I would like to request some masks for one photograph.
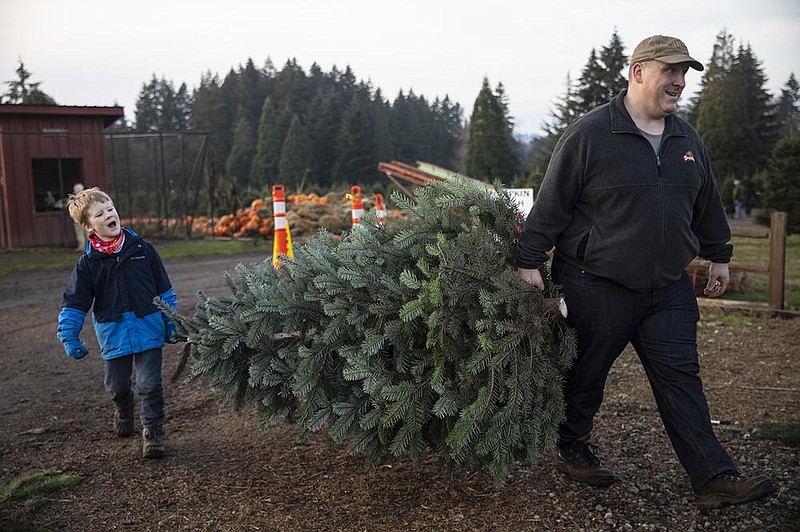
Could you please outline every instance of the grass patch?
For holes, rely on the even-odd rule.
[[[706,314],[701,311],[701,317],[697,324],[699,333],[704,334],[712,334],[718,329],[722,328],[726,330],[732,329],[736,330],[737,327],[758,327],[768,323],[769,319],[767,318],[750,316],[733,313],[725,314]]]
[[[786,308],[795,309],[800,308],[800,235],[795,234],[787,236],[786,253],[786,263],[784,297]],[[733,262],[768,264],[770,251],[769,246],[769,240],[765,238],[733,237],[734,251]],[[764,273],[754,273],[748,272],[748,285],[744,294],[727,292],[722,298],[730,300],[768,303],[768,275]]]
[[[745,326],[762,325],[768,322],[769,320],[765,318],[733,314],[703,314],[699,323],[701,325],[711,327],[721,324],[726,325],[740,325]]]
[[[761,439],[767,439],[777,441],[785,445],[796,447],[800,446],[800,423],[764,423],[758,425],[758,431],[755,435]]]
[[[52,492],[79,484],[81,480],[79,476],[52,469],[41,471],[31,471],[20,474],[7,483],[0,483],[0,504],[12,499],[21,500],[25,508],[34,509],[43,503]]]
[[[272,255],[272,241],[256,240],[186,239],[184,240],[153,240],[152,242],[163,259],[168,260],[200,256],[231,256],[243,254],[264,253],[265,257]],[[0,275],[12,273],[21,273],[35,271],[62,270],[70,270],[75,264],[80,254],[68,248],[20,248],[18,249],[0,249]]]
[[[272,241],[256,240],[190,239],[160,240],[153,239],[152,242],[163,259],[168,260],[197,256],[228,256],[240,254],[264,253],[265,258],[272,255]],[[56,270],[69,270],[74,266],[79,254],[69,249],[59,248],[26,248],[22,249],[0,249],[0,275],[17,272]],[[787,237],[785,284],[785,307],[791,309],[800,309],[800,235],[795,234]],[[756,263],[767,264],[769,259],[769,240],[765,238],[733,237],[734,251],[734,262]],[[729,300],[768,303],[768,275],[760,273],[748,273],[748,287],[744,294],[727,292],[722,298]]]
[[[256,240],[202,240],[179,240],[151,241],[155,247],[162,259],[167,260],[199,256],[225,256],[255,253],[262,253],[266,256],[272,257],[272,241]]]
[[[41,271],[65,269],[71,268],[79,257],[78,253],[67,249],[47,248],[22,248],[18,249],[0,249],[0,274],[5,274],[19,272]]]

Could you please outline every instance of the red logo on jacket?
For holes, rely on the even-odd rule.
[[[694,163],[695,161],[692,151],[688,151],[683,154],[684,161],[686,163],[690,162]]]

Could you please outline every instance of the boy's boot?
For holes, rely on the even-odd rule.
[[[132,435],[133,431],[133,427],[134,419],[133,421],[134,412],[133,403],[131,402],[127,407],[121,408],[115,408],[113,423],[114,431],[118,437],[128,437]]]
[[[143,426],[143,449],[142,454],[144,458],[160,458],[165,455],[164,434],[164,427],[162,422]]]
[[[132,434],[133,434],[133,408],[123,411],[119,410],[114,410],[114,430],[120,438],[126,438]]]

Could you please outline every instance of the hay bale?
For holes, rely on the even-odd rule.
[[[340,233],[351,228],[351,214],[349,202],[342,202],[339,194],[328,194],[328,202],[320,203],[308,201],[290,205],[287,211],[287,221],[293,236],[308,236],[316,233],[319,229],[324,228],[333,233]]]

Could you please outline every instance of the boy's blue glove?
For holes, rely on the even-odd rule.
[[[82,358],[88,354],[88,350],[79,339],[75,338],[74,339],[66,340],[63,342],[67,355],[72,358],[77,360]]]
[[[178,343],[174,338],[176,331],[176,324],[170,319],[166,318],[164,319],[165,325],[165,341],[170,344]]]

